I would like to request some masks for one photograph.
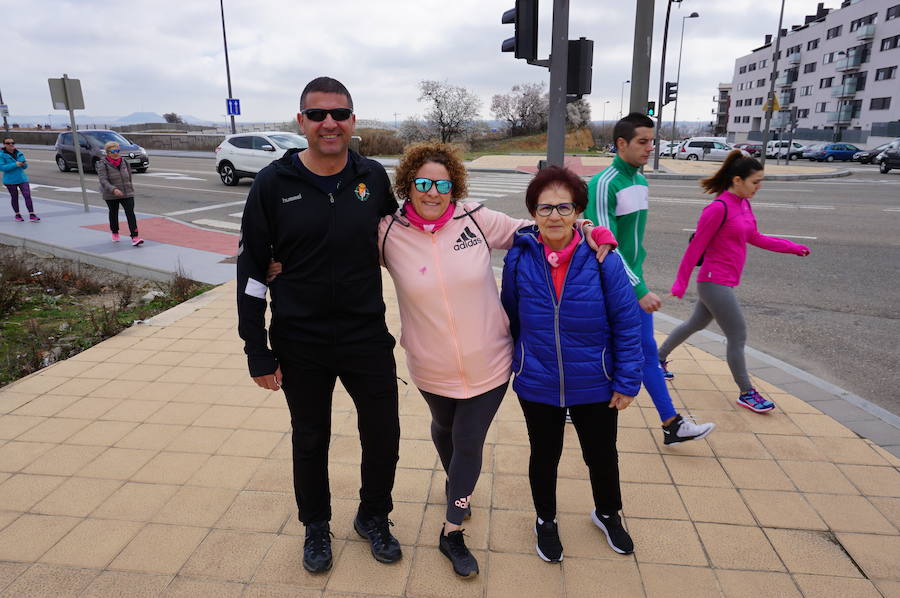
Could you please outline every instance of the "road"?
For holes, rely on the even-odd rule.
[[[760,230],[766,234],[789,237],[812,248],[808,259],[751,249],[738,293],[749,328],[748,344],[900,415],[900,294],[897,290],[900,274],[900,171],[881,176],[874,168],[855,166],[851,177],[816,181],[767,182],[753,201]],[[215,175],[212,159],[154,156],[148,173],[135,176],[138,211],[166,215],[202,226],[237,231],[250,180],[244,179],[238,187],[224,187]],[[684,300],[667,297],[673,276],[701,208],[710,198],[701,194],[695,181],[650,180],[651,212],[645,240],[649,255],[644,269],[649,286],[664,299],[663,312],[682,319],[689,316],[696,296],[692,288]],[[523,196],[529,175],[473,172],[469,185],[471,197],[512,216],[527,217]],[[77,174],[57,171],[50,150],[26,150],[31,166],[29,173],[36,196],[80,202]],[[88,173],[89,188],[96,189],[96,178]],[[502,252],[496,252],[494,265],[502,266]],[[90,203],[101,206],[98,194],[91,194]]]

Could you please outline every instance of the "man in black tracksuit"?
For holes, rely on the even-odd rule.
[[[360,503],[354,526],[359,534],[369,539],[375,559],[393,563],[402,557],[399,543],[390,533],[391,496],[399,447],[398,398],[392,336],[386,326],[377,244],[377,227],[380,217],[396,212],[398,206],[383,166],[348,150],[355,120],[350,95],[340,81],[320,76],[304,89],[298,121],[310,145],[306,151],[292,150],[259,172],[249,193],[243,216],[237,266],[239,333],[244,342],[251,376],[260,387],[285,391],[292,422],[294,486],[300,521],[306,525],[303,565],[309,572],[326,572],[332,564],[329,524],[331,516],[328,468],[332,394],[338,377],[356,405],[362,449]],[[273,259],[283,264],[281,274],[266,288],[266,271]],[[270,349],[267,344],[265,323],[266,289],[271,297]]]

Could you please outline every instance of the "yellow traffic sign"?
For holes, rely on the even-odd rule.
[[[771,109],[774,113],[780,110],[780,105],[777,96],[773,96],[773,105]],[[769,101],[767,100],[762,107],[763,112],[769,111]]]

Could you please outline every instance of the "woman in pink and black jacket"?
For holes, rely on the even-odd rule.
[[[716,199],[704,208],[697,225],[697,229],[682,258],[671,292],[674,297],[683,298],[693,268],[699,266],[697,278],[698,301],[690,318],[673,330],[659,350],[661,365],[669,378],[674,377],[666,366],[666,359],[672,350],[694,333],[704,329],[714,318],[727,337],[727,362],[740,393],[736,403],[757,413],[771,411],[776,405],[765,398],[753,387],[747,372],[744,355],[746,327],[734,290],[739,284],[746,257],[747,243],[770,251],[806,256],[811,252],[807,247],[785,239],[763,235],[758,230],[749,199],[759,190],[764,175],[762,165],[755,158],[745,157],[737,150],[729,154],[719,170],[712,176],[700,182],[706,193],[717,194]]]

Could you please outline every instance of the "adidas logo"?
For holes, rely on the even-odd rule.
[[[476,235],[466,226],[463,232],[459,236],[455,242],[453,249],[457,251],[480,244],[484,241]]]
[[[298,193],[297,195],[289,197],[282,198],[282,203],[284,204],[298,200],[302,198],[301,194]]]

